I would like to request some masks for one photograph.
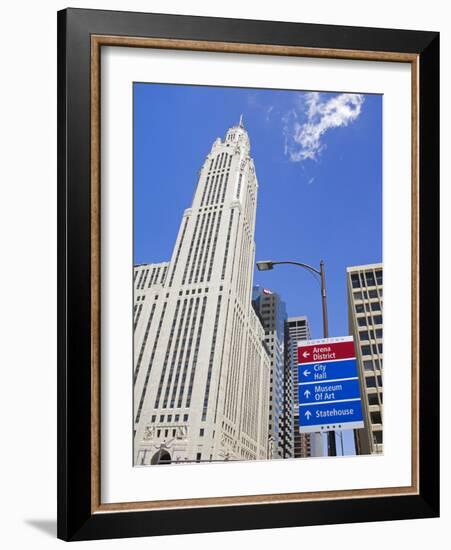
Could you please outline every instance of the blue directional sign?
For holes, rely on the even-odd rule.
[[[357,423],[362,420],[362,408],[360,399],[359,398],[354,401],[349,401],[331,404],[327,403],[317,404],[313,404],[309,406],[299,408],[301,426],[311,429],[312,426],[323,425],[326,429],[344,429],[349,428],[349,423]]]
[[[298,342],[298,379],[299,431],[308,433],[344,429],[356,429],[364,427],[357,363],[355,355],[353,339],[350,335],[346,337]]]
[[[316,382],[304,384],[300,384],[298,387],[299,404],[305,404],[353,399],[360,399],[360,388],[358,378],[343,381],[321,382]]]
[[[298,379],[299,383],[318,381],[325,381],[334,380],[340,378],[350,378],[357,377],[357,369],[356,358],[336,361],[324,362],[309,364],[300,364],[298,367]]]

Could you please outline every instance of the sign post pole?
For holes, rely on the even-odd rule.
[[[328,339],[329,335],[328,323],[327,300],[324,263],[322,259],[320,262],[321,294],[322,305],[323,327],[323,337]],[[328,452],[328,456],[337,456],[335,431],[329,431],[327,434]]]

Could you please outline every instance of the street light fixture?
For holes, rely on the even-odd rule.
[[[329,333],[328,324],[327,301],[325,274],[324,263],[322,259],[320,262],[319,270],[308,264],[291,261],[272,261],[268,260],[266,261],[261,261],[255,262],[259,271],[265,271],[272,270],[275,265],[285,264],[294,265],[305,269],[315,275],[320,276],[321,296],[323,324],[323,337],[328,339]],[[328,432],[328,452],[329,456],[336,456],[336,449],[335,432]]]
[[[270,261],[258,261],[256,264],[259,271],[263,271],[272,270],[273,268],[274,262]]]

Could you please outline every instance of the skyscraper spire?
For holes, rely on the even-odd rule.
[[[240,118],[239,125],[240,127],[244,127],[243,122],[243,114],[240,114]]]

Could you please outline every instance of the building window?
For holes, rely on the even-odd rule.
[[[378,270],[377,272],[376,270],[376,278],[378,286],[383,284],[383,277],[382,270]]]
[[[376,381],[374,376],[369,376],[365,378],[365,381],[367,388],[375,388],[376,386]]]
[[[355,288],[360,288],[361,286],[360,282],[360,278],[358,274],[352,274],[351,277],[352,287]]]
[[[366,278],[367,286],[375,286],[375,278],[373,273],[371,272],[367,272],[366,274]]]
[[[199,462],[201,461],[201,454],[199,451],[196,455],[196,461]]]
[[[183,421],[186,421],[184,422],[188,421],[188,414],[184,414],[183,419]]]
[[[368,395],[368,399],[369,405],[379,405],[379,401],[378,398],[377,393],[369,393]]]
[[[201,438],[202,437],[204,436],[204,428],[200,428],[199,434]]]
[[[371,419],[372,424],[381,424],[382,422],[381,413],[378,411],[374,411],[370,413]]]
[[[364,370],[369,371],[373,371],[373,362],[370,360],[365,360],[367,361],[363,361]]]
[[[383,440],[383,436],[382,431],[374,431],[373,434],[373,443],[376,444],[382,444]]]
[[[362,353],[362,355],[370,355],[371,353],[371,347],[369,345],[365,345],[361,347]]]

